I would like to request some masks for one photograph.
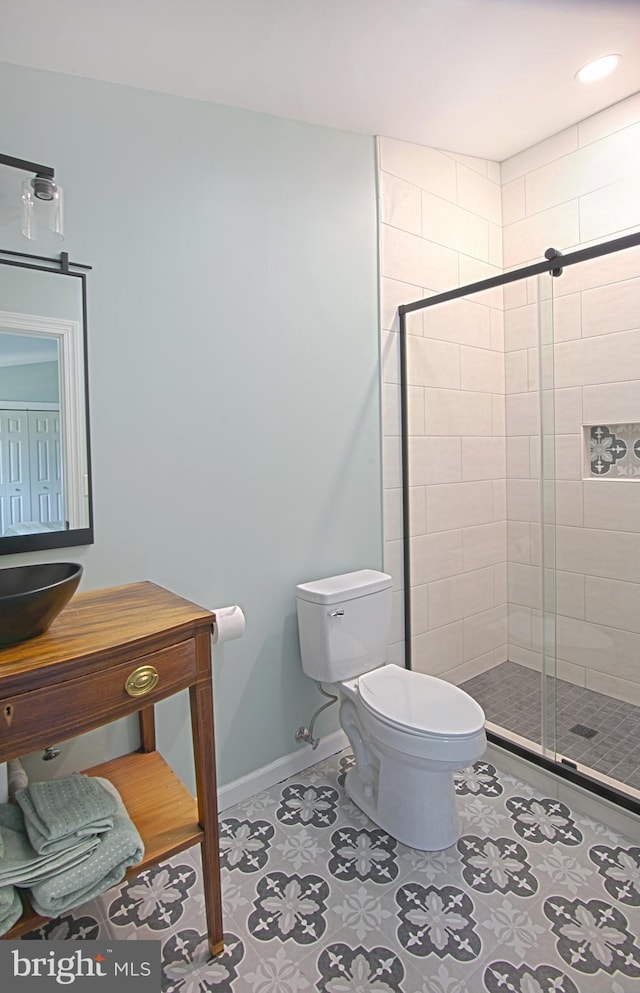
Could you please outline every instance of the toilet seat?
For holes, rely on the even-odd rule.
[[[362,705],[376,718],[389,726],[420,737],[465,737],[475,735],[484,727],[485,715],[479,704],[462,689],[441,679],[391,664],[386,664],[358,678],[358,691]]]

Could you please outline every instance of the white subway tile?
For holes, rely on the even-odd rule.
[[[479,392],[504,393],[505,383],[504,355],[491,350],[475,348],[468,346],[461,346],[460,355],[461,365],[460,369],[461,375],[460,384],[462,389]]]
[[[386,330],[398,331],[398,317],[397,310],[400,305],[406,304],[423,298],[423,293],[421,287],[406,282],[383,277],[380,281],[380,287],[381,327]]]
[[[578,123],[578,138],[580,146],[584,146],[614,133],[636,123],[640,118],[640,92],[622,100]]]
[[[582,391],[578,386],[573,388],[555,389],[554,420],[555,430],[561,433],[573,433],[581,431],[582,421]]]
[[[530,526],[527,522],[515,521],[507,521],[507,560],[524,564],[531,564]]]
[[[396,591],[401,591],[404,587],[403,550],[403,542],[400,540],[391,540],[384,543],[384,571],[392,577],[392,589]]]
[[[502,605],[467,617],[463,621],[464,631],[464,655],[465,661],[469,661],[502,646],[507,641],[507,616],[506,605]]]
[[[414,670],[427,674],[438,676],[449,669],[461,664],[463,660],[463,623],[459,621],[427,632],[414,639],[412,643],[413,652],[412,657],[412,666]]]
[[[529,436],[506,437],[506,474],[509,479],[518,478],[523,478],[528,479],[530,476],[530,440]]]
[[[587,687],[590,683],[589,670],[594,670],[620,678],[638,681],[638,672],[637,661],[640,656],[640,635],[611,627],[560,616],[557,620],[557,650],[558,658],[577,664],[584,665],[587,670]]]
[[[502,269],[467,254],[460,253],[459,258],[459,286],[462,287],[502,275]],[[475,293],[472,299],[479,304],[499,309],[503,309],[503,294],[502,285]]]
[[[381,169],[431,192],[456,202],[456,164],[450,157],[438,150],[404,141],[383,137],[378,139]]]
[[[540,515],[540,506],[539,483],[536,479],[507,479],[507,508],[509,520],[538,523]]]
[[[417,236],[386,225],[381,225],[381,272],[383,276],[421,286],[426,286],[433,290],[443,291],[457,284],[458,274],[458,258],[457,253],[440,245],[436,245]]]
[[[530,649],[532,645],[531,616],[531,608],[523,606],[519,604],[509,603],[508,608],[508,639],[510,643],[520,647]]]
[[[584,336],[599,335],[640,328],[640,277],[584,291],[582,295],[582,332]]]
[[[506,471],[505,444],[504,437],[462,437],[462,479],[466,481],[492,479],[505,477]]]
[[[555,297],[569,293],[573,293],[623,280],[637,277],[640,270],[640,245],[635,247],[601,256],[597,258],[566,267],[561,278],[554,280],[553,287]]]
[[[594,191],[581,197],[579,201],[580,231],[582,242],[619,235],[630,227],[635,228],[640,222],[640,182],[637,176],[632,177]]]
[[[555,477],[559,480],[579,480],[582,476],[582,436],[578,434],[563,434],[555,433]]]
[[[505,226],[503,233],[504,263],[507,267],[524,264],[530,260],[542,261],[546,250],[550,247],[561,245],[569,247],[579,244],[579,215],[578,200],[560,204],[538,213],[531,214],[524,219]]]
[[[537,306],[533,304],[526,305],[505,311],[505,350],[510,351],[520,350],[538,346],[538,321]]]
[[[576,150],[578,146],[578,139],[577,126],[574,125],[520,152],[501,163],[501,175],[503,184],[507,184],[515,178],[524,175]]]
[[[630,582],[640,583],[640,532],[619,532],[611,530],[558,526],[556,546],[556,567],[562,570]]]
[[[584,425],[590,425],[605,423],[631,423],[640,421],[640,379],[628,382],[587,386],[582,390],[584,417]]]
[[[516,351],[510,351],[505,353],[505,376],[506,394],[527,393],[529,389],[528,362],[528,354],[527,349],[520,349]]]
[[[461,480],[461,439],[457,437],[448,437],[416,436],[409,439],[409,451],[410,481],[412,486],[421,486],[442,483],[456,482]]]
[[[623,679],[611,673],[602,673],[587,668],[585,685],[589,689],[629,703],[635,706],[640,706],[640,683],[635,679]]]
[[[555,518],[558,525],[570,527],[580,527],[584,524],[583,509],[583,481],[558,480],[555,485],[550,481],[549,489],[555,496]]]
[[[380,218],[381,222],[418,235],[422,234],[421,213],[421,188],[383,171],[380,175]]]
[[[446,154],[459,163],[485,177],[488,175],[488,171],[489,161],[483,158],[465,155],[458,153],[446,151]]]
[[[623,582],[591,576],[587,576],[585,582],[586,619],[591,622],[628,631],[640,633],[640,584]],[[638,675],[640,682],[640,671]]]
[[[489,239],[488,261],[491,265],[501,269],[503,264],[502,227],[495,224],[489,223],[488,231]]]
[[[442,198],[426,192],[422,192],[422,237],[458,252],[462,252],[487,262],[489,251],[488,224],[486,220]]]
[[[426,337],[422,338],[413,337],[407,340],[407,382],[414,385],[454,390],[460,388],[460,346],[453,343]]]
[[[384,540],[387,541],[397,540],[402,538],[402,490],[399,488],[384,489],[383,494],[384,522]]]
[[[491,481],[476,481],[433,485],[427,486],[426,497],[426,521],[428,533],[444,531],[493,522],[493,487]]]
[[[458,203],[469,211],[497,225],[502,225],[501,191],[498,184],[459,163],[457,170]]]
[[[422,586],[412,586],[410,594],[411,602],[411,621],[412,649],[415,643],[415,637],[423,633],[428,630],[428,609],[427,588],[425,584]]]
[[[510,562],[507,567],[508,577],[508,593],[510,602],[538,610],[541,606],[541,580],[539,568],[519,563]]]
[[[508,394],[505,399],[507,432],[509,436],[518,435],[537,435],[539,428],[539,398],[537,393],[530,392],[526,393]]]
[[[428,593],[429,625],[431,629],[447,625],[493,607],[493,569],[483,569],[429,584]]]
[[[428,337],[487,348],[491,348],[491,308],[460,297],[428,308],[423,313],[424,333]]]
[[[640,167],[640,122],[587,146],[544,166],[526,176],[527,213],[538,213],[553,206],[583,195],[633,175]]]
[[[400,386],[395,384],[384,384],[382,390],[382,407],[383,431],[385,436],[396,435],[401,435],[400,404]]]
[[[504,312],[495,308],[490,308],[491,345],[491,348],[502,353],[504,352]]]
[[[610,530],[628,532],[640,532],[640,482],[632,479],[594,479],[584,481],[584,525],[590,528],[601,528],[605,525]],[[637,606],[640,612],[640,599]]]
[[[494,522],[500,522],[505,521],[507,517],[506,486],[506,478],[492,480],[493,492],[493,516],[492,518]]]
[[[503,224],[507,225],[523,219],[526,215],[525,188],[525,184],[524,177],[520,177],[506,184],[502,188],[502,206]]]
[[[505,394],[492,394],[491,400],[492,402],[492,432],[494,436],[504,438],[506,431]]]
[[[425,434],[424,418],[424,409],[425,405],[424,394],[424,388],[416,386],[407,386],[407,393],[408,402],[407,407],[408,434],[411,436],[416,435],[420,436]]]
[[[579,293],[575,293],[553,298],[553,337],[556,342],[580,338],[582,333],[581,314],[581,297]]]
[[[555,574],[556,594],[556,607],[559,614],[580,619],[585,619],[585,577],[576,573],[570,573],[557,570]]]
[[[381,331],[381,356],[383,368],[383,382],[388,383],[400,383],[399,352],[399,335],[395,332]]]
[[[498,564],[505,561],[506,551],[506,520],[489,524],[466,528],[462,532],[463,572],[471,571]]]
[[[483,435],[492,436],[492,407],[491,396],[487,394],[427,388],[425,392],[425,424],[427,432],[432,435],[445,436]]]
[[[424,486],[416,486],[414,485],[409,487],[409,507],[410,531],[412,535],[417,535],[426,533],[426,491]]]
[[[463,572],[462,537],[462,530],[456,530],[418,536],[411,539],[411,569],[412,585],[422,585],[459,574]]]
[[[396,436],[383,437],[383,458],[385,487],[390,488],[398,487],[402,485],[402,470],[401,447],[400,439]]]

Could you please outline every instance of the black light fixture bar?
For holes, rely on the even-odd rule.
[[[54,169],[49,166],[43,165],[0,153],[0,164],[21,170],[27,172],[32,172],[36,174],[50,179],[54,179]]]

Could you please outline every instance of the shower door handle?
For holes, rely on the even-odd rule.
[[[328,616],[332,617],[336,617],[343,616],[344,614],[344,609],[339,609],[329,612]]]

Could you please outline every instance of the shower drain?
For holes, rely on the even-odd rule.
[[[597,730],[582,724],[577,724],[570,728],[570,732],[587,739],[593,738],[598,732]]]

